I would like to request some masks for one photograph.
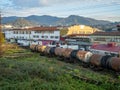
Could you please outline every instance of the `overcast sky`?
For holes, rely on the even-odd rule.
[[[0,8],[3,14],[3,16],[18,16],[25,17],[31,15],[48,15],[60,17],[68,17],[70,15],[77,15],[87,17],[93,18],[101,20],[118,21],[120,21],[120,0],[0,0]]]

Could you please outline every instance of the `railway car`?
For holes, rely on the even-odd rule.
[[[40,45],[38,45],[36,49],[37,49],[37,51],[41,54],[39,55],[44,55],[45,50],[46,46]]]
[[[85,64],[88,64],[90,66],[92,65],[96,67],[100,67],[104,68],[111,69],[117,72],[120,72],[120,58],[111,56],[112,55],[106,55],[94,54],[90,52],[78,50],[76,50],[68,48],[53,47],[38,45],[31,45],[30,47],[31,51],[32,51],[36,52],[35,51],[43,54],[47,56],[53,57],[57,56],[55,57],[60,57],[64,60],[68,62],[80,61],[79,63],[81,62]]]
[[[83,51],[79,50],[77,53],[76,57],[81,61],[85,63],[89,63],[91,61],[89,61],[92,55],[92,53],[91,52]]]
[[[45,51],[44,49],[44,54],[48,56],[49,56],[50,48],[52,47],[46,46]]]
[[[57,47],[51,47],[49,53],[49,55],[53,57],[54,55],[55,57],[55,48]]]
[[[109,60],[109,68],[114,70],[118,72],[120,71],[120,58],[115,57],[111,57]]]
[[[37,45],[33,44],[29,46],[31,47],[30,48],[32,52],[35,52],[36,50]]]
[[[103,56],[104,55],[94,54],[93,54],[90,59],[90,64],[98,67],[101,67],[101,60]]]
[[[72,59],[70,57],[71,53],[73,50],[74,49],[66,48],[63,53],[64,60],[67,62],[70,62],[70,64]]]

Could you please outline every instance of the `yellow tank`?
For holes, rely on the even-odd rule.
[[[89,26],[81,25],[76,25],[72,26],[68,28],[68,32],[67,35],[78,34],[91,34],[95,32],[96,30],[96,29]]]
[[[35,46],[35,44],[31,44],[33,45],[30,45],[30,49],[33,51],[35,51],[36,44]]]
[[[50,52],[50,48],[52,47],[46,46],[46,47],[44,51],[45,54],[49,54]]]
[[[44,52],[46,48],[46,46],[42,46],[41,51],[42,52]]]

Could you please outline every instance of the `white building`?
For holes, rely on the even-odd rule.
[[[5,30],[5,36],[6,40],[11,42],[15,42],[23,46],[29,46],[31,44],[35,44],[46,45],[54,41],[58,42],[60,39],[60,31],[56,28],[58,27],[34,27],[32,28],[17,29],[13,29]]]
[[[13,26],[8,24],[9,25],[2,25],[2,29],[3,28],[9,29],[14,27]]]

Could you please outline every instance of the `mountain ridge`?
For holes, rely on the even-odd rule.
[[[31,22],[34,22],[39,24],[40,25],[47,25],[45,26],[52,25],[54,26],[61,25],[65,26],[70,25],[77,24],[92,25],[107,24],[112,23],[109,21],[101,20],[97,20],[92,18],[86,17],[75,15],[71,15],[65,18],[57,17],[56,16],[44,15],[40,16],[36,15],[29,15],[31,16],[23,17],[12,16],[10,17],[3,17],[2,22],[4,24],[13,22],[19,18],[23,18]]]

